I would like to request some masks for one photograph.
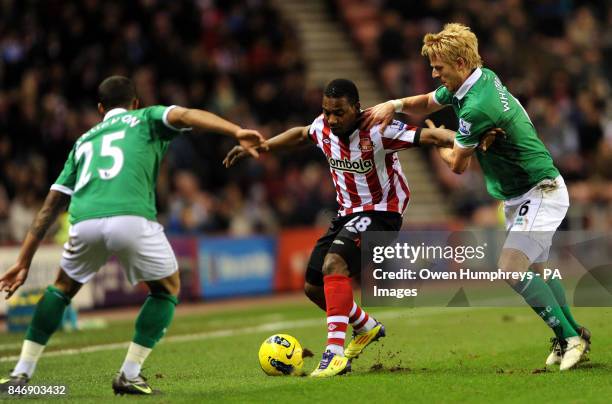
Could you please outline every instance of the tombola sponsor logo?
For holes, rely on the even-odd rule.
[[[367,160],[361,159],[354,161],[350,161],[347,157],[341,160],[330,157],[328,160],[330,166],[335,169],[343,171],[358,173],[363,174],[368,172],[373,168],[373,164],[372,160],[368,159]]]

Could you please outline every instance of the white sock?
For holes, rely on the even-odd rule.
[[[41,355],[45,347],[45,346],[29,340],[24,340],[19,360],[17,364],[11,374],[12,376],[16,376],[22,373],[27,374],[28,378],[31,378],[34,372],[37,362]]]
[[[152,350],[152,349],[140,345],[133,342],[131,342],[124,362],[119,372],[123,372],[128,380],[136,378],[140,373],[142,365]]]
[[[371,317],[369,317],[369,318],[363,327],[357,330],[354,330],[358,333],[364,333],[369,331],[373,329],[376,325],[377,324],[375,320]]]
[[[331,344],[326,346],[326,350],[331,352],[335,354],[340,356],[344,356],[344,347],[335,344]]]

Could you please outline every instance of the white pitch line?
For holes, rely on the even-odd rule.
[[[165,337],[161,342],[168,343],[195,341],[228,337],[242,335],[253,334],[266,331],[277,331],[289,328],[293,329],[298,328],[303,328],[320,325],[324,327],[325,322],[323,317],[319,318],[307,319],[288,321],[282,321],[241,328],[225,329],[192,334],[188,334]],[[44,357],[52,357],[82,354],[120,349],[125,349],[129,346],[129,342],[114,343],[94,345],[82,348],[64,349],[44,353]],[[378,314],[375,318],[384,319],[388,319],[399,318],[403,315],[412,318],[440,314],[449,309],[434,308],[435,310],[420,309],[419,311],[414,311],[409,309],[388,311]],[[15,355],[0,358],[0,362],[7,362],[19,360],[19,355]],[[465,311],[469,308],[453,308],[454,311]]]
[[[0,351],[11,350],[9,349],[20,348],[22,345],[22,341],[18,342],[16,342],[0,344]],[[53,343],[56,344],[60,342],[60,341],[64,341],[64,339],[58,337],[53,339]]]
[[[5,350],[21,347],[22,343],[23,342],[15,342],[17,343],[12,343],[0,344],[0,351]]]

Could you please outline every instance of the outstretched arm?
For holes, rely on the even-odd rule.
[[[446,107],[437,103],[434,99],[434,92],[430,93],[424,94],[402,98],[401,99],[388,101],[391,105],[399,110],[396,112],[421,114],[430,114]]]
[[[433,145],[444,148],[452,148],[454,144],[455,132],[447,129],[445,129],[444,125],[437,127],[434,124],[429,118],[425,120],[427,127],[422,129],[420,135],[419,144],[424,145]]]
[[[40,244],[49,228],[56,220],[60,212],[64,211],[71,197],[58,191],[51,190],[47,196],[43,205],[32,224],[23,243],[16,263],[5,272],[0,278],[0,292],[7,292],[6,299],[10,298],[13,294],[26,280],[32,260]]]
[[[464,172],[468,167],[475,150],[478,149],[485,154],[498,137],[506,137],[506,132],[501,128],[489,128],[482,137],[477,147],[461,147],[455,140],[455,132],[446,130],[443,125],[436,127],[430,119],[425,121],[428,127],[422,130],[420,142],[425,143],[424,136],[429,138],[429,144],[434,144],[438,146],[438,150],[441,157],[454,173],[460,174]]]
[[[269,151],[273,152],[290,150],[299,147],[308,143],[309,130],[310,126],[306,126],[302,127],[294,127],[265,141],[258,150],[261,151]],[[248,154],[242,146],[235,146],[226,156],[223,163],[227,169],[239,161],[248,156]]]
[[[449,167],[453,172],[457,174],[461,174],[468,168],[473,154],[476,148],[464,148],[459,146],[455,143],[453,148],[438,148],[439,154],[442,159]]]
[[[364,111],[364,118],[362,127],[367,130],[377,124],[381,124],[381,132],[383,132],[387,125],[391,123],[395,112],[422,114],[431,114],[445,107],[435,102],[434,97],[434,92],[431,93],[418,95],[385,102],[377,105]]]
[[[169,112],[167,118],[170,125],[179,128],[192,127],[207,131],[218,133],[235,138],[245,150],[254,157],[259,157],[258,148],[262,145],[265,140],[258,131],[249,129],[243,129],[239,126],[212,113],[203,110],[178,107],[174,107]]]
[[[265,141],[265,144],[270,151],[284,151],[293,149],[309,143],[308,139],[310,126],[304,126],[302,127],[295,127],[287,130]]]

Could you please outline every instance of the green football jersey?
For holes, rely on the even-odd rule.
[[[181,130],[172,127],[167,120],[167,114],[173,107],[154,106],[146,108],[128,111],[119,107],[109,111],[102,122],[93,127],[78,139],[70,153],[61,174],[51,188],[72,196],[68,211],[71,224],[88,219],[124,215],[132,215],[144,217],[150,220],[156,220],[155,189],[159,168],[170,142]]]
[[[495,198],[505,200],[522,195],[543,179],[556,178],[559,174],[550,154],[540,139],[527,113],[521,104],[506,88],[494,72],[485,68],[477,68],[454,94],[441,85],[435,92],[435,101],[442,105],[451,105],[459,119],[459,126],[455,140],[459,146],[467,148],[476,147],[488,129],[499,127],[504,129],[507,135],[505,138],[497,138],[485,154],[478,149],[475,153],[483,171],[488,192]]]

